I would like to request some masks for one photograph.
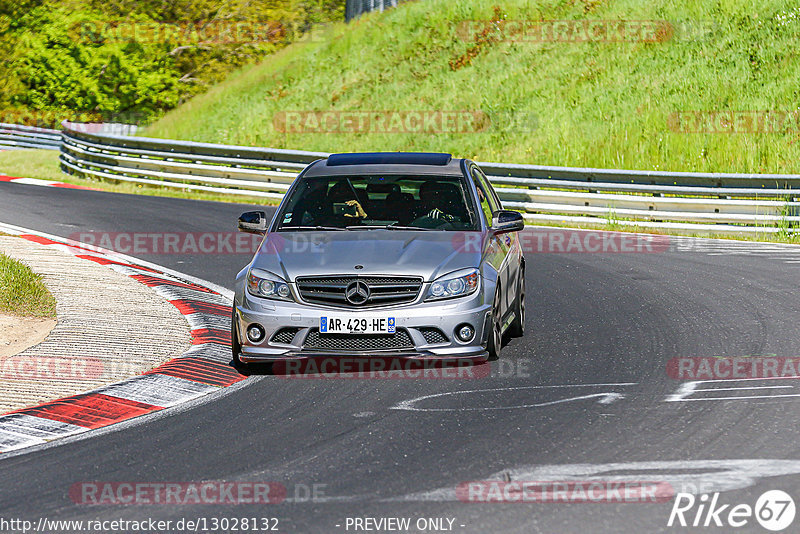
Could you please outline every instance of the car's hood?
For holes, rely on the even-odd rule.
[[[276,273],[291,283],[300,276],[319,276],[339,274],[422,276],[425,281],[430,281],[443,274],[464,268],[479,266],[484,236],[479,232],[415,231],[376,230],[309,232],[284,232],[267,234],[254,259],[253,267]]]

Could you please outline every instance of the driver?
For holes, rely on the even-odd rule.
[[[288,222],[288,226],[299,226],[319,224],[323,220],[330,215],[330,206],[327,205],[326,192],[326,184],[311,182],[302,196],[300,201],[295,208],[291,218]]]
[[[420,187],[419,191],[421,203],[419,218],[425,217],[444,222],[455,222],[459,221],[459,217],[454,214],[458,201],[459,195],[457,187],[453,184],[433,181],[426,181]]]

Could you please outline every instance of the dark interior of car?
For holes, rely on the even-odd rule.
[[[295,226],[350,226],[387,225],[408,226],[432,229],[466,229],[474,224],[462,181],[457,178],[425,177],[359,177],[336,177],[309,180],[296,189],[297,201],[289,203],[282,219],[281,228],[289,228]]]

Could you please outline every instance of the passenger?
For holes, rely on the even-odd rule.
[[[341,180],[332,186],[328,192],[327,199],[330,204],[344,204],[355,208],[355,214],[343,213],[343,217],[364,219],[368,216],[357,197],[357,194],[352,185],[346,180]]]

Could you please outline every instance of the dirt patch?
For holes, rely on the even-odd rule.
[[[51,318],[21,317],[12,315],[0,314],[0,358],[5,358],[14,355],[42,342],[56,325],[57,321]]]

